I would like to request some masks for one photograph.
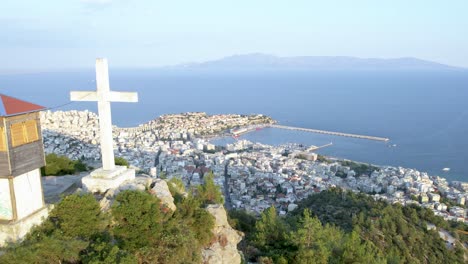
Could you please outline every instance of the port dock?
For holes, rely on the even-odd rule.
[[[273,124],[274,125],[270,125],[266,126],[269,127],[281,129],[293,130],[307,132],[314,133],[331,135],[335,136],[339,136],[355,138],[370,140],[386,142],[390,140],[391,139],[387,138],[373,136],[354,134],[347,133],[337,132],[323,130],[304,128],[288,126]]]

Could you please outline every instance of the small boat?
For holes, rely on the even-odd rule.
[[[444,168],[442,169],[445,173],[446,172],[450,171],[450,168]]]

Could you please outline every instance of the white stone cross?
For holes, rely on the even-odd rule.
[[[110,91],[107,59],[99,58],[96,61],[96,79],[97,91],[72,91],[70,94],[71,101],[97,101],[98,103],[99,124],[100,130],[100,135],[101,157],[104,171],[111,171],[115,169],[115,165],[113,147],[112,122],[111,119],[111,109],[110,102],[138,102],[138,94],[134,92],[120,92]]]

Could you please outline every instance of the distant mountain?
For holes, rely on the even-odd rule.
[[[217,60],[190,64],[178,65],[187,68],[227,69],[275,69],[308,70],[465,70],[467,69],[441,64],[436,62],[428,61],[410,57],[390,59],[364,58],[341,56],[334,57],[330,56],[313,56],[281,57],[258,53],[252,53],[254,54],[236,55],[227,57]]]

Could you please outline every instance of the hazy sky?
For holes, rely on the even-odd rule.
[[[133,0],[2,0],[0,11],[0,70],[10,70],[49,69],[93,67],[95,57],[107,57],[112,67],[141,67],[158,66],[214,59],[235,54],[259,52],[283,56],[305,55],[374,57],[385,58],[410,56],[468,68],[468,0],[462,0],[379,0],[324,0],[320,1],[308,0],[277,1],[273,0],[238,0],[234,1],[212,0],[181,1]]]

